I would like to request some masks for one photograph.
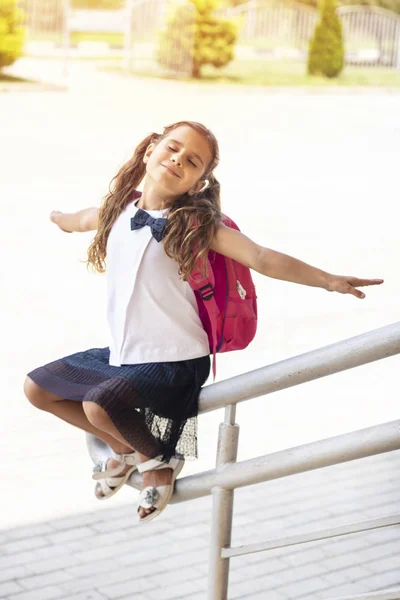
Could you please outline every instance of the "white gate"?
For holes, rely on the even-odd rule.
[[[22,0],[20,4],[25,13],[26,31],[26,43],[25,54],[39,56],[41,55],[48,56],[50,51],[53,53],[65,45],[67,30],[68,6],[68,0]]]
[[[288,4],[264,4],[258,0],[251,0],[250,2],[225,11],[226,18],[236,18],[239,24],[238,48],[237,55],[242,58],[276,59],[287,58],[297,60],[305,60],[308,52],[308,43],[314,31],[318,18],[318,12],[313,8],[294,3]]]
[[[371,6],[345,6],[338,8],[337,12],[342,21],[346,52],[346,64],[369,66],[400,68],[400,16],[392,12],[382,8]]]
[[[24,56],[32,60],[24,61],[22,68],[21,75],[35,80],[63,86],[67,84],[69,49],[68,17],[69,7],[69,0],[20,0],[19,4],[23,11],[25,19],[26,35],[24,49]]]
[[[175,76],[190,76],[193,62],[194,30],[194,8],[189,2],[172,2],[168,0],[128,0],[125,39],[124,68],[129,71],[156,75],[171,74]]]
[[[239,34],[237,55],[241,58],[256,58],[273,60],[284,58],[303,61],[307,59],[309,43],[314,33],[315,27],[320,18],[319,12],[314,8],[294,3],[288,4],[264,4],[259,0],[251,0],[247,3],[223,12],[229,18],[236,18],[239,22]],[[371,6],[343,6],[337,9],[337,13],[342,23],[347,65],[356,65],[400,68],[400,16],[388,10]]]

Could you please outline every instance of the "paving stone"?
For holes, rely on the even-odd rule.
[[[368,587],[369,591],[376,591],[387,588],[395,586],[400,586],[400,572],[397,568],[396,570],[390,571],[383,573],[371,575],[363,580],[363,584]]]
[[[32,576],[30,577],[25,577],[18,580],[22,587],[28,589],[32,589],[55,585],[72,579],[72,576],[66,573],[65,570],[58,570],[50,573]]]
[[[40,524],[36,525],[31,525],[26,527],[14,529],[7,532],[7,536],[8,540],[13,541],[20,540],[33,537],[40,536],[54,532],[54,528],[47,524]],[[0,543],[4,543],[0,539]]]
[[[93,537],[93,531],[90,527],[86,527],[82,526],[60,532],[54,533],[46,536],[48,541],[55,545],[60,544],[66,543],[70,541],[80,540],[84,538],[88,538]]]
[[[156,587],[153,583],[151,577],[139,579],[133,582],[129,579],[126,581],[104,586],[101,584],[98,585],[98,591],[106,597],[112,600],[117,600],[117,599],[130,594],[133,599],[137,593],[146,592]],[[162,598],[162,590],[166,590],[168,586],[161,588],[157,588],[161,593]]]
[[[164,571],[164,572],[149,576],[152,582],[157,586],[162,587],[175,584],[179,588],[179,582],[188,580],[192,581],[199,578],[203,577],[201,571],[194,567],[185,566],[185,567],[180,569],[174,570]]]
[[[0,586],[0,598],[6,598],[10,595],[18,592],[23,591],[23,587],[18,583],[11,581],[7,581],[9,582],[1,583]]]
[[[301,581],[292,582],[292,583],[277,587],[277,591],[287,595],[294,598],[300,598],[303,596],[312,597],[314,593],[327,588],[329,584],[321,577],[317,577],[310,579],[305,579]]]
[[[16,554],[35,549],[48,546],[49,544],[47,539],[43,536],[38,536],[36,537],[28,538],[10,542],[7,541],[2,547],[3,552],[9,555]]]
[[[39,575],[54,572],[58,570],[65,570],[69,567],[79,564],[78,559],[72,554],[60,554],[62,555],[57,555],[52,559],[42,559],[38,561],[34,562],[29,562],[26,567],[29,571],[31,575]]]
[[[356,565],[345,569],[340,569],[324,575],[324,579],[330,583],[336,585],[347,583],[355,582],[356,583],[360,580],[364,580],[370,574],[369,570],[360,566]]]
[[[107,600],[107,597],[103,595],[96,591],[87,591],[77,595],[68,595],[68,597],[64,597],[59,600],[62,600],[75,600]],[[134,600],[137,600],[136,595]]]
[[[328,600],[335,598],[339,598],[349,596],[359,595],[364,593],[369,590],[360,583],[348,583],[338,586],[333,586],[331,583],[328,588],[319,594],[320,598]],[[307,597],[307,594],[304,595]]]
[[[188,582],[183,582],[178,585],[167,586],[162,588],[156,588],[152,590],[148,590],[146,593],[146,597],[149,600],[174,600],[183,599],[188,600],[192,594],[198,593],[199,589],[195,582],[186,581]]]
[[[16,580],[20,578],[30,575],[31,573],[26,567],[22,566],[16,566],[0,570],[0,581],[1,583],[12,580]],[[1,565],[1,558],[0,560],[0,567]]]
[[[101,593],[105,593],[101,589],[110,586],[115,587],[119,584],[127,585],[131,585],[133,589],[138,588],[140,591],[148,588],[147,583],[142,583],[151,580],[151,576],[136,578],[132,577],[134,574],[131,569],[123,568],[125,569],[116,569],[108,573],[95,572],[89,577],[85,577],[72,579],[63,583],[62,586],[66,591],[75,593],[96,589]]]
[[[66,594],[60,588],[56,587],[47,587],[45,588],[41,588],[37,590],[33,590],[27,591],[21,593],[9,595],[6,600],[57,600]]]

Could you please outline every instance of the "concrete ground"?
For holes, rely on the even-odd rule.
[[[2,279],[2,309],[1,313],[3,388],[0,438],[3,460],[1,511],[0,597],[23,600],[126,598],[145,599],[205,598],[210,499],[172,506],[150,526],[135,528],[134,490],[125,488],[105,506],[94,499],[90,463],[82,433],[28,406],[21,391],[25,373],[36,366],[83,348],[108,345],[103,277],[88,274],[83,262],[91,234],[64,235],[47,221],[51,209],[70,211],[100,203],[116,170],[149,131],[183,118],[204,121],[220,139],[222,161],[217,173],[222,184],[224,209],[254,240],[335,273],[385,278],[383,287],[368,290],[365,301],[256,276],[261,324],[255,342],[246,351],[218,357],[218,380],[373,329],[398,320],[398,156],[400,125],[399,96],[384,91],[329,93],[216,87],[118,77],[78,65],[72,69],[68,91],[6,93],[0,96],[1,131],[0,164]],[[395,357],[239,405],[237,419],[241,427],[240,460],[399,418]],[[234,543],[248,543],[293,532],[398,512],[399,500],[398,470],[399,452],[388,454],[237,491]],[[232,560],[230,598],[274,599],[327,598],[400,585],[399,526],[337,540]],[[183,475],[213,468],[220,411],[199,418],[199,461],[186,465]],[[32,73],[45,66],[21,61],[13,72]]]

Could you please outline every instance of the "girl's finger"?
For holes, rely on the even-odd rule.
[[[360,299],[361,299],[365,298],[365,294],[360,290],[359,290],[352,285],[350,283],[347,289],[344,293],[349,293]]]
[[[364,299],[365,298],[365,294],[361,291],[355,288],[353,288],[353,293],[356,297],[360,299]]]
[[[382,279],[356,279],[353,285],[362,286],[378,285],[383,283],[385,281]]]

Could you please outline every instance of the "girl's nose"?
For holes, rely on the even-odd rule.
[[[173,155],[171,159],[177,166],[181,167],[181,160],[179,155]]]

